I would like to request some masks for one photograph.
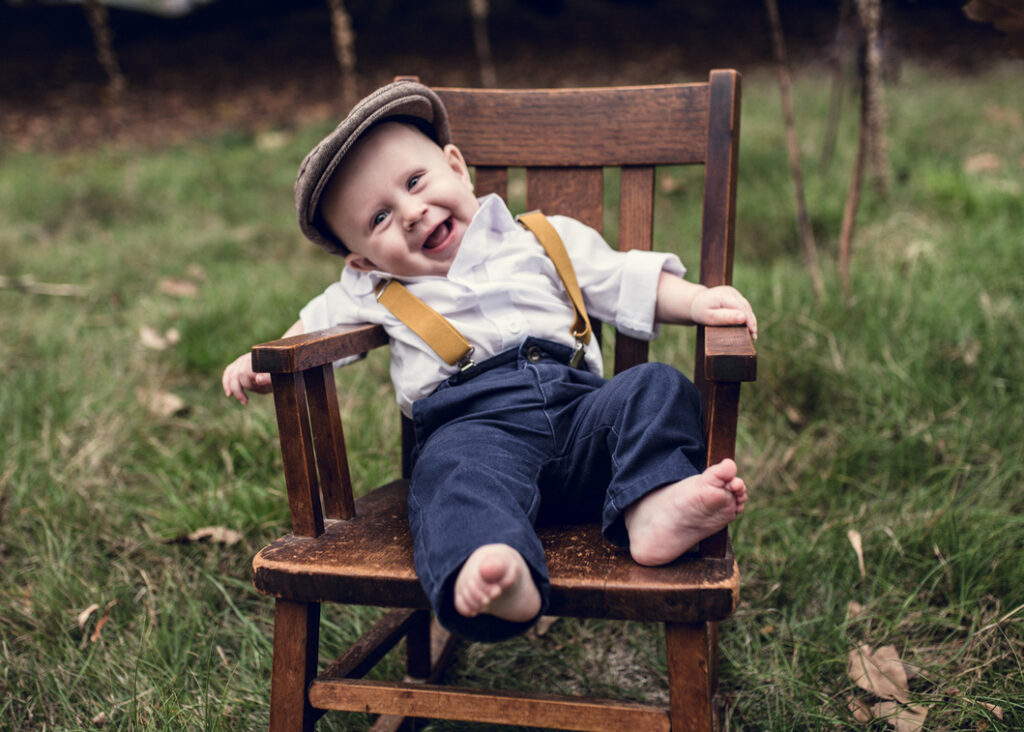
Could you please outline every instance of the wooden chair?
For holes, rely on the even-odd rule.
[[[664,622],[671,698],[667,707],[609,700],[506,693],[443,686],[436,683],[451,653],[451,639],[434,624],[413,568],[411,539],[406,523],[406,480],[397,480],[354,501],[331,362],[388,343],[382,328],[375,326],[350,330],[332,329],[259,345],[252,350],[255,369],[271,373],[293,531],[260,551],[253,561],[255,588],[276,598],[270,721],[271,730],[309,730],[325,709],[381,713],[376,729],[395,729],[402,717],[428,717],[582,730],[708,730],[714,723],[717,624],[737,607],[739,576],[726,530],[701,543],[700,550],[660,569],[640,566],[602,537],[597,524],[542,529],[550,574],[552,615]],[[597,229],[602,229],[603,167],[621,167],[620,249],[651,248],[655,165],[704,164],[705,172],[700,281],[711,286],[731,282],[740,99],[739,74],[713,70],[708,83],[622,88],[535,90],[436,89],[449,109],[454,139],[475,171],[477,192],[507,194],[507,167],[527,168],[526,208],[571,215]],[[709,462],[733,455],[740,382],[754,380],[757,357],[745,328],[698,328],[695,382],[703,393]],[[320,606],[324,602],[396,607],[323,671],[318,671]],[[404,683],[364,680],[365,673],[404,637],[406,641],[408,678]],[[617,371],[647,359],[647,344],[617,335],[614,346]],[[411,431],[404,421],[403,474],[407,476]]]

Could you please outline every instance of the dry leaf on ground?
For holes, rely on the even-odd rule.
[[[97,642],[104,627],[109,620],[112,609],[118,604],[118,600],[113,600],[108,602],[105,608],[104,613],[97,623],[97,624],[89,638],[89,642],[93,643]]]
[[[530,630],[529,635],[535,637],[539,637],[546,634],[554,623],[559,619],[558,616],[542,616]]]
[[[964,160],[963,167],[965,172],[969,174],[981,174],[999,171],[1002,167],[1002,162],[997,154],[989,152],[984,152],[969,156]]]
[[[860,573],[862,579],[866,579],[866,569],[863,555],[862,538],[858,531],[850,529],[847,534],[849,540],[856,554]]]
[[[873,717],[870,709],[864,701],[855,697],[850,697],[848,701],[848,708],[856,721],[863,723],[870,722]]]
[[[205,542],[221,544],[228,546],[234,545],[243,539],[242,533],[220,526],[210,526],[198,529],[188,534],[179,536],[171,540],[170,543],[198,543]]]
[[[187,405],[185,401],[171,392],[139,388],[136,392],[136,396],[153,416],[160,417],[169,417],[186,411]]]
[[[93,603],[88,607],[77,615],[77,625],[80,630],[84,630],[85,625],[92,614],[99,609],[99,604]]]
[[[154,328],[147,326],[141,326],[139,333],[139,339],[142,346],[151,350],[164,350],[180,341],[180,333],[174,328],[169,329],[162,334]]]
[[[848,660],[848,675],[856,685],[882,699],[895,700],[906,703],[909,698],[908,685],[904,667],[894,646],[884,646],[872,652],[870,646],[865,644],[849,652]]]
[[[189,298],[197,296],[199,291],[198,285],[194,282],[190,280],[178,278],[163,278],[158,283],[158,289],[161,293],[177,297]]]
[[[918,732],[922,729],[928,713],[926,707],[916,706],[907,706],[891,701],[883,701],[873,706],[872,711],[875,718],[883,719],[893,726],[896,732]]]

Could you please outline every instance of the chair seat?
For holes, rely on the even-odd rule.
[[[611,544],[601,535],[600,526],[595,523],[537,529],[545,549],[551,585],[551,602],[547,612],[552,615],[657,621],[694,622],[725,619],[734,611],[738,597],[739,575],[731,545],[722,559],[686,555],[671,564],[654,568],[637,565],[625,550]],[[429,608],[416,575],[406,509],[407,481],[399,480],[378,489],[356,501],[356,517],[350,520],[326,520],[325,533],[316,538],[286,535],[261,550],[253,560],[254,586],[262,593],[299,602],[333,602],[394,607]]]

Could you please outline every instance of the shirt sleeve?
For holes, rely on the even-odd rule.
[[[635,250],[622,252],[612,249],[597,231],[573,219],[560,216],[551,216],[550,220],[562,238],[573,264],[588,312],[591,316],[614,325],[621,332],[634,338],[649,340],[657,336],[659,328],[655,320],[657,287],[661,272],[665,271],[683,277],[686,270],[676,254]]]
[[[341,279],[328,286],[323,293],[315,297],[300,310],[300,318],[306,333],[341,325],[350,325],[355,326],[373,322],[366,308],[361,306],[358,298],[352,295],[346,281],[346,269],[342,275]],[[339,359],[334,363],[335,369],[366,357],[365,354]]]

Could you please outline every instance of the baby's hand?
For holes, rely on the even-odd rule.
[[[268,393],[271,389],[271,375],[267,373],[253,372],[250,353],[245,353],[226,367],[222,377],[222,385],[226,396],[236,398],[241,404],[248,404],[247,390],[257,393]]]
[[[732,286],[718,286],[704,290],[696,295],[691,304],[691,318],[695,323],[714,326],[735,325],[745,324],[753,339],[757,340],[757,321],[750,303]]]

